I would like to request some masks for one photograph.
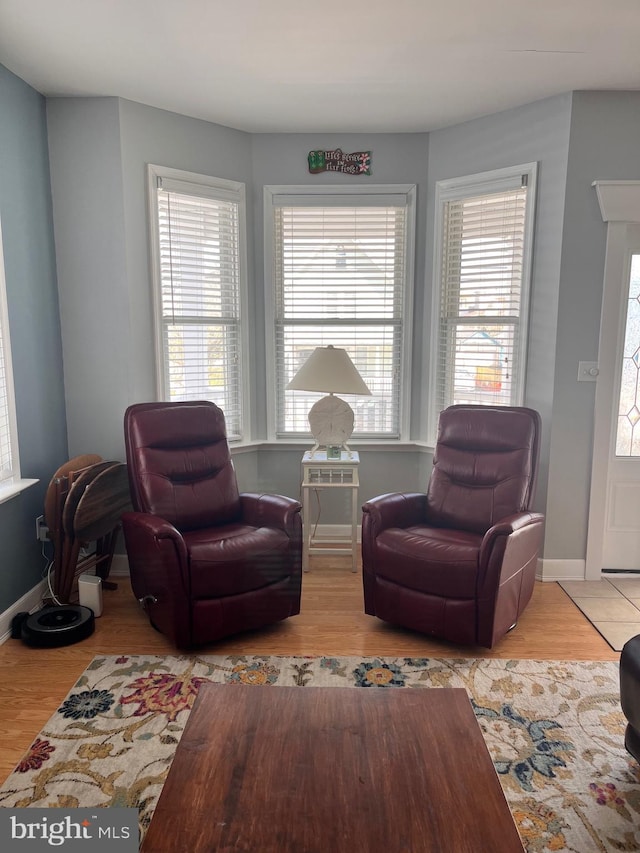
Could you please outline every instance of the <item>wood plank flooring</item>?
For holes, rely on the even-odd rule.
[[[619,660],[619,653],[613,651],[557,583],[537,583],[532,600],[516,628],[493,649],[454,646],[385,624],[363,613],[361,575],[350,571],[349,557],[312,556],[311,571],[304,575],[301,615],[260,631],[244,634],[198,650],[210,654],[253,653],[292,655],[420,656],[435,657],[488,657],[524,659]],[[102,654],[173,654],[175,649],[149,625],[132,594],[128,578],[114,577],[119,589],[104,591],[104,608],[93,635],[77,645],[51,649],[33,649],[14,639],[0,645],[0,780],[7,777],[93,657]]]

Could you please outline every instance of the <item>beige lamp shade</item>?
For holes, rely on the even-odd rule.
[[[297,390],[364,395],[372,395],[345,349],[330,345],[326,347],[317,347],[298,371],[288,385],[287,390]]]
[[[337,446],[349,450],[346,443],[353,432],[354,412],[347,403],[333,393],[372,395],[345,349],[330,346],[324,347],[317,347],[287,386],[288,390],[328,392],[330,396],[323,397],[314,404],[308,414],[310,429],[315,441],[313,451],[322,446],[331,447]]]

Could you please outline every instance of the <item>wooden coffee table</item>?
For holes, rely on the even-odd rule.
[[[201,687],[142,846],[144,853],[202,853],[208,851],[259,853],[509,853],[524,850],[467,695],[464,689],[284,687],[210,684]]]

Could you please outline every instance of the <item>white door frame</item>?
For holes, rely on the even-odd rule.
[[[617,359],[624,327],[628,279],[627,225],[640,223],[640,181],[594,181],[603,220],[608,223],[599,345],[599,372],[595,392],[593,453],[585,573],[585,580],[599,580],[601,576],[610,453],[614,423],[613,413],[617,394]]]

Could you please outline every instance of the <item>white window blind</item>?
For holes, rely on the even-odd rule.
[[[239,438],[242,433],[242,377],[241,290],[242,268],[241,231],[244,212],[244,189],[240,184],[231,189],[159,176],[155,180],[157,236],[156,315],[159,325],[158,331],[161,394],[164,399],[175,401],[203,399],[214,401],[224,411],[228,438]]]
[[[0,484],[13,480],[20,477],[14,395],[6,293],[6,287],[1,232],[0,234]]]
[[[450,404],[518,405],[523,399],[532,213],[535,169],[524,167],[516,174],[491,180],[484,176],[480,188],[472,182],[467,188],[457,182],[441,191],[440,264],[440,307],[438,319],[434,411],[438,412]]]
[[[347,399],[355,414],[354,435],[364,437],[400,437],[404,357],[407,348],[405,322],[408,296],[410,228],[409,200],[406,193],[379,194],[360,197],[311,197],[275,196],[273,210],[273,259],[275,324],[276,433],[278,437],[309,434],[308,411],[321,394],[285,390],[287,384],[317,346],[335,345],[346,349],[373,395]]]

